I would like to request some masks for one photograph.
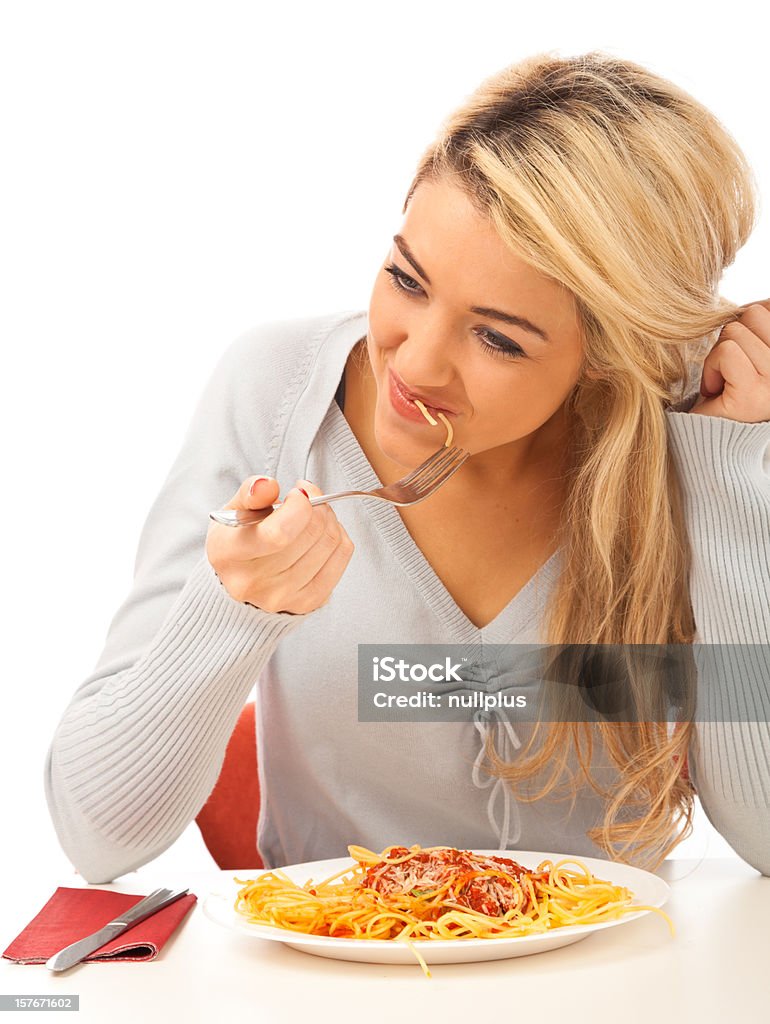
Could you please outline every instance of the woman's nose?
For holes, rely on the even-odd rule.
[[[454,375],[452,344],[439,331],[411,331],[399,347],[399,363],[398,370],[403,380],[417,387],[442,387],[449,383]]]

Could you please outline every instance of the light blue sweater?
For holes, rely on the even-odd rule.
[[[492,622],[480,630],[460,610],[413,540],[395,508],[375,501],[342,502],[334,510],[356,546],[352,560],[327,605],[308,614],[269,613],[237,602],[222,588],[204,554],[209,511],[226,503],[245,478],[258,472],[278,478],[283,493],[303,477],[328,490],[374,487],[380,483],[333,397],[353,345],[368,330],[365,311],[266,323],[240,337],[225,351],[199,401],[183,445],[150,511],[139,541],[133,587],[113,619],[98,665],[73,696],[52,739],[45,768],[45,791],[62,848],[89,883],[104,883],[151,860],[171,845],[200,810],[216,781],[237,716],[258,679],[257,736],[262,800],[257,844],[267,866],[345,855],[349,842],[379,850],[390,843],[524,849],[604,856],[585,834],[602,820],[602,804],[590,788],[580,792],[572,810],[557,802],[518,803],[506,785],[482,772],[481,754],[487,729],[498,728],[498,749],[510,758],[527,733],[478,715],[473,722],[359,723],[357,719],[357,645],[361,643],[536,643],[549,590],[559,576],[558,550]],[[770,423],[749,424],[687,413],[695,395],[667,415],[669,437],[683,480],[694,564],[690,583],[699,643],[767,643],[770,638]],[[761,672],[712,681],[699,665],[708,713],[702,714],[689,753],[690,771],[708,818],[738,853],[763,874],[770,874],[770,731],[767,722],[719,723],[735,701],[747,702],[770,683]],[[608,780],[614,769],[594,762]]]

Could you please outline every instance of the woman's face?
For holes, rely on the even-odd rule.
[[[583,353],[574,299],[564,288],[516,258],[458,187],[445,181],[422,182],[414,192],[400,230],[377,277],[370,302],[367,347],[377,389],[374,429],[379,448],[393,461],[413,468],[446,440],[445,426],[431,426],[403,391],[422,400],[434,415],[441,409],[454,428],[454,442],[471,453],[462,476],[480,478],[519,471],[559,448],[564,426],[559,411],[579,377]]]

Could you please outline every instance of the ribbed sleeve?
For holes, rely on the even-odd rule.
[[[106,882],[153,859],[178,837],[206,800],[217,779],[229,737],[252,686],[280,639],[306,617],[260,611],[229,598],[205,557],[195,567],[148,651],[131,667],[107,678],[101,690],[61,721],[52,745],[47,775],[47,794],[62,847],[89,883]]]
[[[303,353],[311,326],[317,331],[318,320],[269,323],[237,339],[223,354],[201,396],[180,451],[148,515],[139,542],[131,591],[111,622],[105,646],[92,674],[79,686],[63,714],[48,751],[44,775],[46,799],[62,847],[81,874],[92,884],[108,881],[153,859],[173,842],[196,816],[216,782],[229,738],[248,694],[280,640],[310,616],[265,612],[230,598],[205,556],[209,510],[225,505],[248,475],[270,472],[274,446],[282,440],[274,418],[274,394],[286,388],[286,363],[291,370],[292,352]]]
[[[745,423],[687,412],[667,413],[670,446],[683,484],[688,531],[693,555],[690,587],[696,626],[696,662],[698,670],[698,721],[689,753],[691,775],[707,817],[741,857],[765,875],[770,875],[770,727],[767,722],[770,692],[770,423]]]

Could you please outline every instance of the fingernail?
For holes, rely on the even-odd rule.
[[[310,499],[309,495],[305,489],[301,487],[298,487],[298,491],[299,490],[304,494],[306,498]]]
[[[249,494],[253,496],[256,487],[259,482],[263,480],[268,480],[269,478],[265,476],[257,476],[250,487]]]

